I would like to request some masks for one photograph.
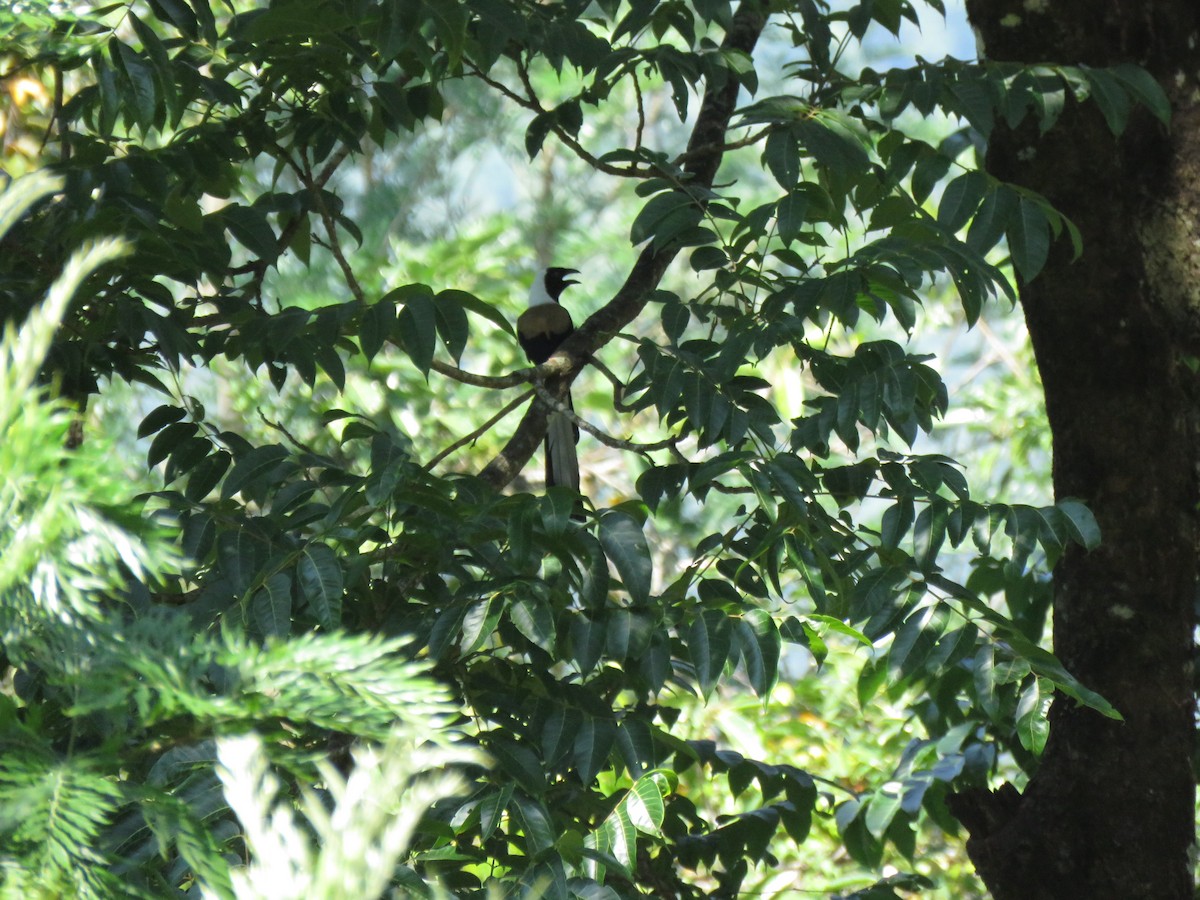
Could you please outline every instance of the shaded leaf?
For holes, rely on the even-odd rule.
[[[599,539],[606,555],[616,568],[626,590],[635,602],[645,602],[650,596],[652,572],[652,561],[647,542],[640,523],[627,513],[617,510],[610,510],[601,515],[599,521]]]
[[[309,607],[323,628],[330,630],[335,629],[341,625],[341,605],[343,586],[343,577],[341,567],[333,550],[325,543],[311,542],[301,551],[297,569],[298,581]]]

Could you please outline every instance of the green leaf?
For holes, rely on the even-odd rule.
[[[572,520],[572,516],[578,512],[579,497],[578,492],[564,486],[551,486],[539,501],[538,505],[545,534],[550,537],[559,537],[565,534]]]
[[[656,771],[639,778],[603,821],[587,838],[585,855],[603,865],[617,865],[629,876],[637,856],[637,832],[641,831],[652,836],[660,836],[665,813],[665,797],[673,789],[666,773]],[[602,876],[602,869],[594,866],[591,873],[594,877]]]
[[[460,362],[462,354],[466,347],[469,336],[469,323],[462,299],[466,292],[455,290],[443,290],[437,294],[435,302],[437,317],[437,330],[450,356],[456,364]]]
[[[1047,717],[1052,697],[1052,683],[1034,677],[1019,698],[1016,711],[1017,723],[1017,735],[1023,747],[1036,756],[1041,756],[1049,735],[1050,725]]]
[[[706,245],[698,247],[692,254],[689,261],[693,270],[698,272],[708,270],[722,268],[728,264],[729,259],[725,251],[718,247]],[[668,306],[664,305],[664,313]],[[677,302],[674,306],[681,307]]]
[[[274,444],[251,449],[238,458],[222,485],[221,498],[226,501],[245,489],[253,487],[261,491],[265,483],[274,483],[287,464],[288,452],[282,445]]]
[[[889,673],[888,667],[881,660],[867,662],[861,670],[856,683],[856,698],[860,709],[865,710],[868,704],[887,680]]]
[[[152,441],[147,453],[147,462],[148,466],[154,466],[163,460],[184,442],[193,437],[198,432],[198,425],[193,422],[182,421],[166,426]]]
[[[515,782],[509,782],[489,794],[481,801],[479,808],[480,822],[480,836],[482,840],[486,841],[490,838],[501,821],[503,814],[507,809],[516,787]]]
[[[261,11],[260,15],[244,17],[244,23],[238,37],[249,42],[268,42],[293,38],[314,38],[325,35],[348,25],[346,15],[323,4],[296,2],[283,7],[274,7]]]
[[[881,547],[888,549],[896,549],[913,524],[915,516],[915,509],[912,497],[908,495],[903,495],[884,512],[881,522]]]
[[[466,311],[483,317],[509,335],[514,335],[513,326],[504,315],[493,306],[464,291],[452,291],[458,302]]]
[[[574,738],[579,730],[583,715],[577,710],[564,707],[555,707],[546,718],[541,731],[541,748],[543,758],[548,765],[555,765],[573,748]]]
[[[740,651],[749,683],[757,695],[765,698],[775,685],[778,673],[778,664],[782,642],[773,618],[767,611],[760,609],[749,609],[737,623],[736,630],[739,639]]]
[[[871,834],[865,823],[865,816],[861,814],[862,802],[857,799],[841,803],[835,811],[835,818],[846,850],[857,863],[871,869],[878,867],[882,859],[883,844]]]
[[[1084,503],[1078,500],[1067,498],[1056,503],[1056,508],[1060,514],[1066,530],[1067,536],[1085,549],[1092,550],[1099,546],[1101,542],[1101,535],[1099,526],[1094,516]]]
[[[175,73],[171,71],[171,63],[165,45],[155,32],[130,11],[128,17],[152,65],[155,88],[162,93],[168,109],[172,110],[172,121],[176,120],[181,110],[178,109],[178,91],[175,81]]]
[[[663,690],[669,676],[673,675],[673,663],[670,648],[662,630],[651,633],[647,633],[644,648],[640,651],[639,658],[630,662],[636,663],[636,676],[652,694]],[[652,755],[645,758],[652,759]]]
[[[366,307],[362,315],[359,333],[360,346],[369,363],[374,358],[390,335],[396,320],[396,306],[385,298]]]
[[[114,37],[110,42],[110,53],[115,67],[125,73],[132,94],[126,98],[126,110],[133,113],[133,117],[142,131],[147,131],[154,126],[160,102],[153,69],[140,54],[131,47]]]
[[[764,146],[763,157],[765,163],[781,188],[790,195],[800,179],[801,166],[798,141],[796,134],[790,128],[772,129],[768,136]]]
[[[609,510],[599,517],[599,539],[607,557],[615,566],[625,588],[634,602],[639,604],[648,601],[650,595],[653,565],[648,545],[640,523],[627,513],[617,510]]]
[[[853,179],[868,168],[868,156],[852,130],[853,120],[838,111],[820,109],[811,117],[796,123],[793,127],[799,139],[820,168],[837,178]]]
[[[596,777],[605,767],[616,737],[616,727],[612,719],[585,716],[574,738],[572,756],[577,773],[585,786],[592,784]]]
[[[856,464],[832,468],[824,471],[822,478],[825,487],[840,505],[847,505],[853,501],[863,499],[869,490],[876,473],[876,466],[874,460],[864,460]]]
[[[437,335],[437,314],[432,293],[425,285],[411,285],[390,292],[380,303],[390,298],[403,304],[398,316],[397,328],[400,344],[413,362],[422,373],[428,373],[436,349]]]
[[[255,577],[266,561],[268,550],[259,535],[252,534],[249,529],[243,528],[237,530],[223,531],[218,537],[216,543],[217,560],[222,574],[227,579],[233,593],[240,594],[254,585]]]
[[[556,118],[553,109],[537,113],[526,128],[525,141],[525,146],[527,154],[531,160],[536,157],[541,150],[547,137],[556,123]]]
[[[965,226],[977,209],[986,192],[989,182],[988,177],[982,172],[975,170],[963,174],[952,180],[946,187],[939,202],[937,217],[938,223],[953,234]]]
[[[985,139],[989,136],[994,124],[994,101],[988,86],[986,71],[982,67],[962,72],[960,79],[953,83],[950,90],[957,103],[957,110]]]
[[[638,779],[629,790],[622,802],[626,808],[629,820],[638,830],[652,836],[660,836],[665,814],[665,802],[669,787],[669,781],[663,773],[653,772]]]
[[[216,486],[231,464],[232,458],[228,452],[222,450],[212,454],[203,459],[190,471],[185,494],[188,499],[197,503],[205,499]]]
[[[1090,97],[1098,106],[1113,134],[1118,135],[1125,130],[1132,107],[1132,101],[1121,80],[1108,70],[1091,68],[1087,66],[1079,66],[1088,85]]]
[[[460,639],[460,648],[462,653],[468,655],[476,652],[493,640],[496,628],[506,605],[502,597],[492,594],[471,604],[462,620],[462,631]]]
[[[510,807],[518,826],[525,837],[526,852],[532,860],[544,853],[552,851],[554,847],[556,834],[550,815],[543,804],[519,793],[514,795]]]
[[[1004,234],[1018,209],[1018,195],[1013,189],[1003,184],[999,184],[985,196],[969,227],[966,242],[969,247],[977,253],[983,254],[992,248]]]
[[[1018,272],[1026,282],[1032,280],[1043,268],[1048,257],[1050,245],[1050,224],[1042,208],[1034,201],[1022,195],[1019,198],[1016,213],[1009,223],[1007,233],[1008,245]]]
[[[808,622],[815,622],[824,628],[852,639],[866,646],[872,646],[872,641],[859,631],[841,620],[831,616],[822,614],[806,614],[801,617]]]
[[[137,438],[143,438],[155,433],[166,426],[183,419],[186,414],[185,410],[171,405],[161,405],[148,413],[137,429]]]
[[[345,367],[335,347],[328,343],[318,342],[312,346],[313,358],[333,384],[342,392],[345,388],[346,378]]]
[[[622,760],[630,776],[637,778],[644,774],[649,767],[655,764],[656,758],[654,743],[650,727],[644,720],[627,717],[620,721],[617,730],[616,744]]]
[[[1074,676],[1069,673],[1052,653],[1036,645],[1024,635],[1014,629],[1006,633],[1006,638],[1020,658],[1027,661],[1032,672],[1052,683],[1056,690],[1061,691],[1081,703],[1116,721],[1123,721],[1123,716],[1103,696],[1081,684]]]
[[[211,9],[209,0],[191,0],[191,6],[195,11],[204,38],[211,46],[215,46],[218,41],[217,28],[214,15]]]
[[[630,655],[632,638],[636,620],[632,612],[624,608],[606,610],[604,617],[606,622],[605,633],[605,652],[610,659],[619,662],[624,662]]]
[[[706,699],[710,696],[723,673],[732,645],[732,627],[726,614],[719,610],[704,610],[686,627],[685,638],[688,654],[693,667],[702,696]]]
[[[538,758],[529,748],[502,734],[494,732],[488,736],[485,746],[488,752],[496,761],[501,770],[514,778],[517,784],[531,796],[539,796],[546,790],[546,777]],[[515,799],[531,802],[518,794]],[[535,824],[541,817],[534,816]]]
[[[589,673],[595,668],[604,650],[607,636],[604,624],[585,612],[580,611],[570,616],[569,632],[571,656],[584,674]]]
[[[513,601],[509,607],[509,616],[520,633],[532,643],[551,654],[555,652],[556,633],[552,614],[548,604],[537,598],[526,596]]]
[[[996,668],[995,649],[990,644],[986,644],[978,649],[973,660],[973,684],[977,700],[981,708],[990,718],[995,719],[999,714],[999,699],[997,695]]]
[[[927,671],[937,672],[949,666],[956,665],[973,650],[979,635],[979,628],[970,622],[957,629],[944,634],[939,639],[936,646],[931,652],[926,664]]]
[[[868,832],[876,839],[882,841],[884,836],[896,815],[900,811],[902,798],[899,792],[883,790],[872,794],[867,802],[864,823]]]
[[[318,542],[310,542],[301,550],[297,567],[298,582],[310,609],[321,626],[328,631],[341,626],[341,607],[343,587],[343,574],[334,551],[328,545]]]
[[[805,218],[808,208],[808,195],[804,192],[792,190],[785,194],[777,203],[777,216],[779,236],[784,245],[789,245],[796,239],[805,223]]]
[[[150,0],[150,6],[159,20],[171,23],[187,38],[194,40],[199,36],[199,22],[189,6],[184,0]]]
[[[1135,100],[1146,107],[1165,125],[1169,125],[1172,111],[1170,101],[1162,87],[1146,69],[1131,63],[1124,63],[1109,69],[1113,76],[1128,90]]]
[[[676,343],[683,334],[691,318],[691,313],[687,305],[682,303],[676,298],[672,297],[669,301],[662,303],[661,318],[665,334],[672,343]]]
[[[945,502],[935,497],[922,511],[916,521],[914,531],[914,560],[920,571],[930,571],[936,567],[937,558],[946,537],[949,512]]]
[[[290,633],[291,627],[292,597],[292,578],[285,572],[279,572],[267,579],[262,588],[255,592],[250,605],[250,611],[255,624],[265,637],[282,637]]]
[[[683,232],[697,225],[702,219],[703,212],[692,196],[683,191],[668,191],[656,195],[650,199],[635,218],[631,226],[630,241],[636,245],[652,239],[655,249],[664,247]]]
[[[911,192],[915,201],[922,203],[928,198],[937,184],[942,180],[949,170],[952,162],[950,158],[940,153],[931,153],[920,158],[914,168],[911,180]]]
[[[924,607],[913,612],[897,631],[888,655],[888,666],[894,673],[898,673],[903,677],[909,677],[922,672],[941,635],[944,624],[944,618],[938,615],[935,607]]]
[[[278,257],[279,251],[276,236],[266,216],[260,209],[231,203],[216,214],[223,225],[235,239],[261,260],[272,261]]]

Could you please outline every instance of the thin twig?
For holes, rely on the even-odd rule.
[[[641,149],[643,145],[644,130],[646,123],[646,116],[643,97],[639,79],[637,73],[635,66],[631,71],[634,90],[635,94],[638,119],[635,138],[635,147]]]
[[[337,234],[337,226],[321,194],[317,191],[315,199],[320,216],[325,227],[328,238],[326,246],[337,262],[345,280],[355,299],[361,303],[365,303],[365,294],[352,268],[349,264],[342,250],[339,238]]]
[[[585,149],[573,136],[557,123],[552,123],[550,129],[566,146],[588,165],[602,173],[624,178],[644,178],[649,174],[649,170],[635,166],[618,167],[601,161]],[[540,115],[547,111],[537,98],[530,80],[527,67],[517,63],[518,74],[529,95],[524,96],[513,90],[503,83],[490,77],[473,64],[469,64],[472,74],[522,107]]]
[[[326,459],[326,455],[307,445],[296,437],[280,422],[273,421],[266,416],[261,407],[255,407],[262,422],[269,428],[280,432],[293,446],[302,451],[320,459]]]
[[[743,148],[758,143],[772,130],[768,127],[764,128],[736,141],[724,143],[717,146],[706,146],[690,148],[676,157],[673,164],[680,165],[700,154],[716,152],[723,153],[729,151]]]
[[[533,390],[528,390],[507,404],[502,409],[476,430],[452,443],[429,460],[422,468],[426,471],[430,471],[439,462],[461,447],[476,440],[511,412],[521,405],[533,395]]]
[[[633,412],[637,410],[633,405],[625,402],[625,383],[611,371],[607,365],[594,356],[589,361],[590,365],[599,371],[611,384],[613,391],[613,405],[615,410],[619,412]]]
[[[351,145],[347,143],[332,155],[324,168],[311,186],[317,189],[323,189],[342,162],[347,158],[351,151]]]
[[[557,398],[544,386],[544,385],[534,382],[533,389],[539,399],[553,410],[567,417],[582,430],[597,438],[600,442],[612,448],[646,454],[656,451],[674,448],[679,438],[673,437],[650,443],[642,443],[613,437],[579,416],[572,408]]]
[[[466,60],[472,74],[523,108],[539,113],[545,111],[535,96],[526,97],[514,91],[502,82],[492,78],[468,60]]]
[[[628,166],[616,166],[603,162],[589,152],[566,130],[556,123],[551,126],[552,131],[558,138],[562,142],[587,164],[598,171],[615,177],[630,178],[644,178],[651,174],[651,169],[632,165]]]

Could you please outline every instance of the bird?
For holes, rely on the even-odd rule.
[[[574,330],[572,317],[559,300],[566,287],[580,283],[569,276],[580,274],[577,269],[551,266],[538,272],[530,287],[528,308],[520,314],[516,323],[518,340],[530,362],[537,366],[544,363]],[[579,436],[579,429],[568,416],[553,410],[549,413],[545,444],[546,487],[561,485],[578,491],[580,487],[580,473],[576,446]],[[573,410],[569,392],[565,404]]]

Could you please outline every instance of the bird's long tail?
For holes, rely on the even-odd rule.
[[[573,422],[567,416],[557,412],[551,412],[548,419],[548,426],[545,440],[546,486],[562,485],[578,491],[580,487],[580,472],[576,446],[577,432]]]

